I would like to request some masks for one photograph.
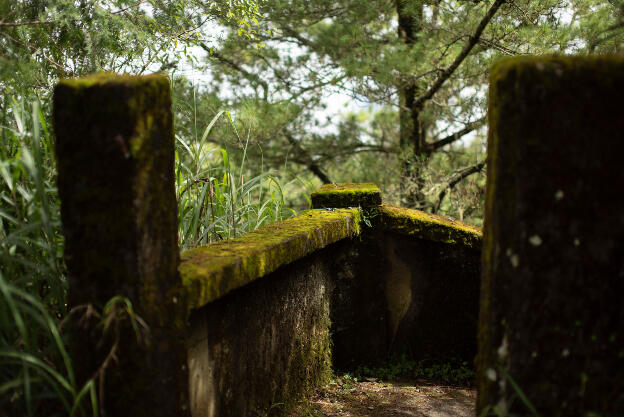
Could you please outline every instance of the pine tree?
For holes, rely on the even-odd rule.
[[[343,179],[330,176],[336,164],[356,155],[375,154],[377,159],[386,161],[391,154],[399,167],[402,204],[436,211],[447,193],[428,193],[427,169],[433,155],[458,143],[469,133],[483,130],[485,126],[487,79],[488,69],[492,62],[505,56],[552,53],[610,53],[623,51],[622,1],[504,0],[351,0],[341,1],[267,0],[259,10],[270,31],[253,40],[230,36],[217,45],[202,45],[208,53],[208,67],[214,72],[216,92],[225,83],[233,88],[223,95],[232,107],[246,109],[241,113],[261,125],[258,140],[262,144],[264,160],[282,165],[285,161],[303,167],[323,182]],[[323,98],[332,92],[347,94],[354,100],[372,104],[378,114],[361,121],[358,116],[341,120],[319,121],[316,116],[323,105]],[[449,176],[439,189],[453,188],[465,178],[482,171],[486,161],[478,160]],[[394,118],[395,127],[384,123]]]

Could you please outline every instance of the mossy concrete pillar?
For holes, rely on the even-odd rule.
[[[123,308],[116,311],[109,331],[103,335],[102,327],[94,324],[87,328],[74,326],[71,348],[79,382],[96,375],[104,380],[100,406],[105,416],[183,416],[188,414],[186,355],[183,336],[186,313],[178,271],[177,216],[174,183],[174,143],[169,80],[161,75],[138,77],[101,74],[79,79],[61,81],[54,90],[54,123],[62,220],[66,243],[65,255],[69,273],[69,304],[73,307],[91,303],[99,311],[112,296],[120,295],[130,300],[135,312],[145,323],[149,332],[138,326],[140,338],[133,329]],[[114,359],[102,371],[102,364],[113,346]]]
[[[375,184],[371,183],[340,183],[336,184],[326,184],[311,194],[312,207],[316,209],[323,208],[337,208],[358,207],[367,208],[380,206],[382,202],[381,192]]]
[[[540,415],[550,417],[591,415],[614,416],[624,414],[624,201],[621,192],[624,182],[624,119],[622,108],[624,97],[624,59],[620,57],[561,57],[529,58],[525,57],[501,61],[492,68],[490,76],[488,166],[478,360],[478,410],[493,407],[525,415],[529,406],[519,399],[521,389]]]

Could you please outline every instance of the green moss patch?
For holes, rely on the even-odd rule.
[[[95,86],[99,86],[115,84],[131,85],[135,84],[140,85],[152,82],[168,82],[167,77],[159,74],[153,74],[145,76],[137,76],[125,74],[121,75],[108,72],[103,72],[99,73],[95,73],[84,77],[64,79],[59,82],[59,84],[73,89],[75,90],[85,88],[89,88]]]
[[[187,293],[189,308],[198,308],[225,295],[231,291],[248,283],[330,244],[360,234],[360,213],[358,209],[311,210],[297,217],[261,228],[235,239],[216,243],[189,250],[182,254],[182,261],[179,269],[182,277],[182,281]]]
[[[382,223],[385,229],[398,233],[417,237],[428,240],[445,243],[455,244],[459,244],[471,247],[480,247],[482,239],[482,233],[479,228],[472,226],[447,218],[422,212],[422,211],[391,206],[383,204],[380,209]]]
[[[335,208],[358,207],[371,207],[378,206],[383,202],[379,188],[374,183],[361,183],[357,184],[347,183],[339,183],[337,184],[327,184],[311,194],[312,206],[315,208]]]

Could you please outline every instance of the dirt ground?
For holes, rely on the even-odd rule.
[[[365,379],[357,382],[350,378],[336,377],[327,385],[316,390],[312,397],[301,402],[297,407],[288,417],[319,417],[323,416],[342,417],[397,417],[406,416],[429,417],[473,417],[475,413],[476,389],[436,385],[422,381],[382,382],[371,379]]]

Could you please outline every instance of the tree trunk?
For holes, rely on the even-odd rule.
[[[400,120],[400,142],[402,162],[401,194],[402,204],[407,207],[422,207],[424,203],[424,183],[421,173],[421,159],[427,155],[425,147],[424,133],[420,122],[420,107],[414,104],[421,91],[416,82],[410,81],[409,83],[398,85],[400,104],[399,114]],[[406,45],[410,46],[417,42],[419,34],[422,32],[423,4],[420,0],[395,0],[398,19],[398,36]]]

